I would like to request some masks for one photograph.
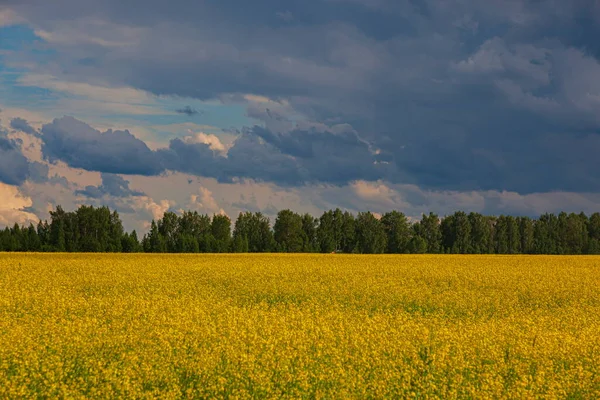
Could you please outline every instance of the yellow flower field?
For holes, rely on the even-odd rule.
[[[237,255],[160,255],[0,254],[0,398],[463,398],[567,398],[600,399],[600,257],[463,256]]]

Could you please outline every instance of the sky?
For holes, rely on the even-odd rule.
[[[235,219],[240,211],[260,211],[273,218],[279,210],[288,208],[317,215],[336,206],[353,212],[398,210],[415,219],[429,210],[442,215],[457,211],[536,216],[546,212],[600,212],[600,13],[599,0],[173,0],[52,0],[0,0],[0,226],[38,222],[59,204],[69,211],[82,204],[106,205],[119,212],[127,229],[143,231],[166,211],[196,210],[206,214],[224,213]]]

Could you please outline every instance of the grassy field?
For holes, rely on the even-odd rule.
[[[600,398],[600,257],[454,256],[244,255],[100,255],[0,254],[0,398],[419,398]]]

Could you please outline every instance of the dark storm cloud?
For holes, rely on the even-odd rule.
[[[87,197],[96,199],[101,198],[106,195],[112,197],[122,198],[134,196],[143,196],[146,194],[140,191],[130,190],[128,181],[118,175],[106,173],[101,173],[102,184],[98,186],[88,185],[85,189],[76,191],[75,194],[82,195]]]
[[[5,136],[0,131],[0,182],[11,185],[21,185],[28,177],[30,164],[26,158],[22,153],[17,143],[13,140]]]
[[[48,182],[49,178],[49,169],[48,165],[36,161],[29,164],[29,178],[32,182],[37,183],[43,183]],[[54,182],[58,182],[57,179],[61,179],[56,177],[55,176]]]
[[[228,152],[228,162],[226,172],[226,177],[233,177],[238,176],[246,178],[256,179],[262,181],[273,182],[283,185],[297,185],[310,180],[309,173],[298,160],[288,155],[282,153],[274,147],[263,141],[257,136],[250,133],[244,133],[237,140],[235,144]]]
[[[228,152],[227,157],[216,154],[208,145],[201,143],[187,143],[179,139],[172,139],[168,149],[159,149],[158,153],[167,169],[200,176],[211,177],[223,182],[233,182],[235,178],[249,178],[261,181],[275,182],[279,184],[302,184],[307,178],[307,174],[293,157],[282,154],[275,148],[261,141],[257,136],[247,133],[237,138],[236,142]]]
[[[307,130],[293,130],[288,133],[277,133],[255,125],[249,132],[259,137],[282,153],[294,157],[306,172],[309,179],[315,182],[324,182],[338,184],[344,184],[357,179],[376,180],[384,177],[385,170],[375,164],[376,158],[368,144],[359,138],[355,132],[349,131],[334,132],[328,131],[320,132],[315,129]]]
[[[186,107],[179,109],[176,110],[177,113],[184,114],[188,116],[192,116],[201,113],[200,111],[193,108],[189,106],[186,106]]]
[[[205,143],[187,143],[179,139],[172,140],[168,149],[163,149],[158,151],[167,169],[203,176],[212,177],[224,182],[230,182],[236,178],[250,178],[261,181],[274,182],[280,185],[294,185],[323,182],[334,184],[344,184],[356,179],[379,179],[385,171],[375,165],[375,159],[365,142],[361,142],[354,132],[343,132],[339,133],[295,130],[288,133],[278,133],[256,126],[249,129],[239,136],[225,157],[217,154]]]
[[[24,132],[25,133],[33,135],[38,135],[37,130],[36,130],[24,119],[17,117],[18,118],[13,118],[10,123],[11,128],[15,129],[15,130]]]
[[[42,152],[47,161],[54,162],[60,160],[72,167],[101,172],[144,175],[157,175],[163,171],[160,161],[144,142],[136,138],[128,131],[111,131],[101,132],[72,117],[64,117],[42,126]]]
[[[43,164],[36,162],[30,162],[24,155],[21,148],[22,144],[22,140],[10,138],[7,131],[0,128],[0,182],[11,185],[20,185],[28,179],[37,183],[44,182],[47,180],[48,170]]]
[[[297,185],[322,182],[334,184],[344,184],[356,179],[374,180],[381,178],[387,169],[376,163],[376,157],[368,145],[357,136],[355,132],[343,130],[338,131],[296,130],[286,133],[277,133],[257,126],[247,129],[236,140],[225,156],[213,150],[208,144],[191,142],[177,138],[170,141],[169,147],[154,151],[125,131],[108,131],[103,133],[72,117],[64,117],[42,127],[43,154],[51,162],[62,161],[72,167],[102,172],[103,183],[100,187],[90,186],[80,193],[89,197],[100,197],[105,194],[120,197],[140,194],[129,191],[126,180],[114,174],[139,174],[152,175],[168,170],[181,172],[199,176],[212,177],[222,182],[232,182],[238,178],[247,178],[284,185]]]
[[[223,163],[223,157],[217,156],[208,145],[203,143],[187,143],[177,138],[170,141],[169,149],[160,149],[156,152],[166,168],[170,170],[183,172],[195,175],[214,177],[220,177]]]
[[[118,142],[111,159],[102,145],[87,147],[77,136],[69,139],[78,145],[46,144],[48,156],[66,160],[70,165],[110,172],[155,174],[166,168],[227,180],[237,176],[290,184],[312,181],[342,183],[354,179],[380,179],[415,184],[426,188],[466,190],[480,189],[513,190],[523,193],[553,190],[600,191],[600,183],[588,173],[597,167],[596,141],[600,131],[600,49],[597,38],[600,33],[600,4],[591,0],[571,2],[558,1],[328,0],[287,1],[284,9],[277,0],[200,2],[190,1],[89,1],[61,0],[51,4],[36,0],[9,3],[39,30],[84,29],[78,41],[52,43],[57,63],[43,64],[50,72],[84,82],[92,77],[117,85],[128,85],[155,93],[203,99],[246,93],[287,100],[290,109],[311,122],[349,124],[361,140],[346,134],[315,133],[301,129],[247,128],[225,158],[215,154],[205,145],[172,141],[170,148],[155,154],[139,143],[136,152],[126,135],[106,136],[106,142]],[[112,43],[127,42],[126,46],[102,46],[86,36]],[[108,24],[76,24],[81,21],[98,20]],[[139,163],[124,154],[139,154]],[[81,59],[94,59],[95,63],[80,63]]]

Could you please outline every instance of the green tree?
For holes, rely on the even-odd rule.
[[[119,215],[117,211],[110,212],[107,207],[108,214],[110,214],[109,221],[109,234],[105,251],[110,252],[122,252],[122,239],[125,235],[123,226]]]
[[[165,244],[165,252],[172,253],[178,252],[178,247],[177,249],[178,242],[177,238],[178,234],[179,224],[179,217],[173,212],[168,211],[164,213],[163,218],[158,221],[157,225],[158,231],[163,240]]]
[[[423,214],[421,220],[413,225],[414,234],[424,239],[427,244],[427,253],[436,254],[440,252],[441,248],[441,243],[442,237],[440,227],[440,221],[438,215],[430,212],[429,214]]]
[[[471,228],[471,245],[470,243],[471,252],[475,254],[488,254],[493,252],[492,223],[489,218],[479,213],[471,212],[468,217]]]
[[[132,252],[141,252],[144,250],[143,249],[139,240],[138,237],[136,230],[133,230],[130,234],[129,236],[131,245]]]
[[[330,210],[323,213],[323,215],[319,218],[319,222],[317,232],[317,239],[319,246],[320,252],[325,253],[330,253],[338,250],[338,244],[336,240],[336,226],[333,211]]]
[[[454,213],[454,222],[455,241],[453,251],[454,253],[463,254],[467,254],[471,253],[471,237],[470,239],[471,231],[471,226],[467,214],[461,211],[459,211]]]
[[[114,238],[111,237],[112,230],[111,229],[111,211],[107,206],[96,208],[94,216],[96,219],[97,227],[97,236],[101,253],[111,251],[112,247],[117,248],[120,246],[114,243],[120,243],[120,237],[124,229],[120,226],[120,233]],[[117,218],[119,225],[121,224],[117,213]]]
[[[385,230],[387,238],[387,253],[395,253],[397,254],[410,252],[411,248],[416,251],[418,249],[413,247],[416,243],[419,250],[422,248],[424,242],[426,250],[426,243],[424,239],[415,241],[412,246],[410,246],[412,237],[411,230],[407,217],[403,213],[396,211],[391,211],[383,215],[380,221]]]
[[[11,247],[9,243],[11,236],[9,231],[5,228],[6,229],[0,230],[0,251],[5,252],[7,252],[12,251]]]
[[[537,254],[558,254],[557,247],[556,233],[555,231],[558,227],[558,220],[555,215],[546,213],[546,214],[541,215],[534,225],[534,252]]]
[[[589,238],[591,239],[595,239],[600,241],[600,213],[598,212],[597,212],[592,214],[589,218],[588,223],[588,230]]]
[[[27,230],[28,251],[37,252],[41,251],[42,248],[40,240],[35,227],[31,224],[30,224]]]
[[[386,233],[383,224],[370,212],[359,212],[356,221],[356,228],[357,248],[358,252],[365,254],[372,254],[383,253],[387,246],[386,239]]]
[[[288,209],[279,211],[274,226],[274,237],[278,250],[284,252],[296,253],[302,251],[305,241],[302,221],[302,217],[298,214]]]
[[[11,230],[11,234],[13,245],[13,251],[20,252],[27,251],[26,236],[22,234],[20,226],[16,222]]]
[[[41,221],[41,219],[38,223],[37,228],[37,232],[40,242],[41,247],[41,251],[50,251],[49,247],[50,245],[50,228],[47,221]]]
[[[121,239],[121,251],[124,253],[137,253],[142,251],[142,248],[140,244],[138,238],[137,233],[134,229],[130,234],[124,233]]]
[[[579,214],[571,213],[567,215],[562,212],[559,216],[560,244],[562,250],[561,254],[583,254],[586,250],[588,246],[588,220],[584,213]]]
[[[6,227],[3,232],[3,250],[8,252],[19,251],[19,244],[17,240],[14,235],[14,230],[10,228]]]
[[[442,244],[443,248],[446,253],[465,254],[471,253],[471,224],[467,215],[467,214],[461,211],[457,211],[452,215],[445,217],[442,221],[440,227],[442,238]]]
[[[200,247],[197,238],[189,234],[180,234],[176,236],[177,244],[177,251],[183,253],[200,253]]]
[[[71,251],[94,252],[121,252],[124,230],[118,212],[112,211],[107,207],[94,208],[93,206],[81,206],[74,212],[65,213],[65,230],[66,250]]]
[[[587,228],[588,232],[588,247],[587,254],[600,254],[600,213],[596,212],[591,215],[588,220]]]
[[[233,252],[236,253],[245,253],[249,252],[248,238],[247,237],[240,234],[236,235],[234,235],[233,240]]]
[[[338,243],[337,246],[338,250],[340,250],[345,253],[351,253],[355,252],[356,248],[356,224],[354,215],[348,211],[346,211],[342,214],[338,209],[334,215],[334,218],[337,218],[342,222],[338,223],[336,219],[336,226],[339,225],[339,228],[337,230],[339,233],[339,239],[335,239]]]
[[[274,250],[275,244],[273,237],[273,233],[270,228],[270,220],[260,212],[253,213],[249,212],[240,213],[235,223],[233,236],[237,247],[247,241],[249,252],[268,252]]]
[[[319,251],[319,246],[317,238],[318,219],[307,213],[302,216],[302,225],[303,235],[304,241],[302,251],[305,252],[310,253]]]
[[[220,253],[224,253],[230,251],[231,243],[231,219],[226,215],[222,215],[218,214],[214,215],[211,224],[211,232],[214,239],[214,252]]]
[[[260,213],[240,213],[231,237],[231,221],[227,216],[217,215],[212,217],[187,210],[180,216],[168,211],[158,222],[152,221],[150,231],[139,243],[136,231],[129,234],[125,232],[118,213],[106,207],[83,206],[72,212],[66,212],[59,206],[52,212],[50,222],[38,221],[37,228],[32,224],[25,226],[15,224],[0,231],[0,251],[38,251],[153,252],[242,251],[261,252],[277,250],[291,252],[331,251],[358,252],[422,253],[426,252],[483,253],[494,252],[512,254],[600,254],[600,213],[594,213],[589,218],[583,213],[542,214],[537,220],[526,217],[503,216],[495,217],[472,212],[468,215],[460,211],[446,217],[442,221],[434,214],[423,215],[421,221],[411,225],[404,214],[396,211],[387,212],[379,221],[370,213],[361,213],[356,218],[350,212],[337,209],[327,211],[318,219],[306,214],[301,216],[290,210],[284,210],[279,213],[272,231],[268,218]]]
[[[495,250],[496,254],[509,254],[509,243],[508,224],[507,220],[505,216],[501,215],[496,219],[494,227],[494,238]]]
[[[426,240],[422,237],[417,235],[414,235],[411,239],[409,243],[408,248],[409,253],[416,254],[423,254],[427,252],[427,244]]]
[[[176,252],[194,252],[196,242],[198,245],[198,251],[204,253],[211,252],[215,252],[216,242],[212,233],[212,225],[211,218],[206,214],[201,214],[196,211],[186,211],[176,221],[170,216],[172,223],[176,223],[174,235],[176,244],[175,249]]]
[[[527,217],[518,217],[517,222],[519,226],[519,232],[521,241],[519,251],[523,254],[532,254],[534,251],[534,222],[531,218]]]
[[[587,254],[597,255],[600,254],[600,241],[594,238],[589,240],[588,245]]]
[[[167,252],[167,244],[165,239],[163,235],[159,232],[158,226],[153,219],[151,223],[151,228],[146,241],[147,246],[145,250],[151,253],[163,253]]]
[[[506,218],[507,232],[508,254],[518,254],[520,250],[521,244],[520,232],[518,223],[515,217],[511,216],[507,216]]]
[[[65,213],[61,206],[57,206],[56,210],[50,212],[51,217],[50,232],[50,244],[52,247],[53,251],[62,252],[66,251],[65,238],[65,226],[64,228]]]

